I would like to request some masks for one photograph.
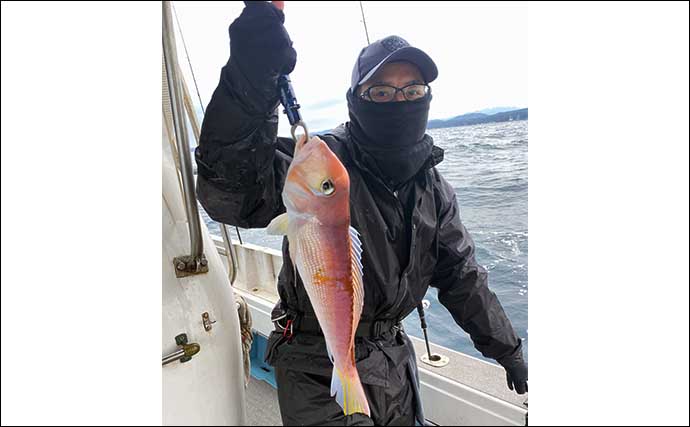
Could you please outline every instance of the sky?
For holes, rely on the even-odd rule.
[[[431,84],[433,97],[429,119],[441,119],[496,106],[527,107],[527,2],[390,2],[362,1],[371,42],[395,34],[429,54],[438,67],[439,77]],[[285,1],[285,25],[297,52],[297,65],[290,75],[303,118],[311,130],[327,130],[348,120],[345,97],[356,58],[367,42],[358,1],[328,2]],[[221,68],[227,61],[229,56],[228,27],[244,8],[243,1],[224,2],[174,1],[175,7],[205,108],[218,82]],[[191,92],[195,91],[179,32],[177,38],[179,61]],[[281,114],[279,135],[289,135],[287,119]]]

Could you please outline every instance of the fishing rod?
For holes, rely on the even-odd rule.
[[[368,30],[365,17],[363,8],[362,1],[359,1],[360,8],[362,16],[362,21],[364,26],[366,38],[367,40],[367,44],[370,44],[369,33],[368,35]]]
[[[428,338],[427,329],[427,325],[425,319],[425,315],[423,303],[420,303],[417,307],[418,314],[420,319],[421,326],[423,333],[425,341],[428,356],[431,358],[431,352],[429,343]]]

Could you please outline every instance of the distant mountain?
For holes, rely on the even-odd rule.
[[[524,120],[528,119],[528,108],[501,112],[494,114],[474,113],[470,113],[443,120],[431,120],[428,122],[427,129],[443,128],[450,127],[465,126],[485,123],[500,122],[519,120]]]
[[[452,127],[473,125],[477,124],[518,120],[528,120],[528,109],[510,109],[510,107],[494,107],[475,112],[465,114],[446,119],[436,119],[428,121],[427,129],[443,128]],[[315,132],[310,130],[310,135],[320,135],[330,133],[333,129],[326,129]]]
[[[478,113],[484,114],[488,115],[491,115],[503,112],[512,111],[518,110],[520,108],[516,107],[494,107],[492,108],[488,108],[481,110],[475,112]]]
[[[454,118],[444,119],[440,121],[447,122],[452,120],[456,120],[460,118],[464,120],[469,120],[482,119],[488,116],[488,113],[474,112],[472,113],[468,113],[458,116],[452,117]]]

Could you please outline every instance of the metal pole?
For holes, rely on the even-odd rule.
[[[193,104],[189,95],[183,76],[181,75],[183,93],[184,97],[184,102],[190,122],[192,126],[197,145],[198,146],[200,142],[200,135],[199,126],[197,121],[196,112],[194,111]],[[174,5],[172,5],[172,10],[174,14],[180,34],[191,73],[201,109],[203,114],[205,115],[205,111],[200,94],[198,85],[191,62],[184,38],[182,29]],[[236,225],[235,227],[240,244],[242,244],[242,239],[238,228]],[[225,225],[220,223],[223,230],[228,231],[224,226]],[[227,244],[231,246],[231,242],[229,239]],[[227,237],[227,231],[222,235]],[[231,285],[232,283],[233,279],[231,279]]]
[[[180,359],[185,356],[185,352],[184,349],[179,349],[169,355],[162,358],[162,364],[163,366]]]
[[[229,263],[229,276],[230,284],[233,285],[237,275],[237,265],[235,259],[231,240],[229,234],[227,230],[227,225],[223,223],[219,223],[222,236]]]
[[[232,250],[232,243],[227,230],[227,225],[223,223],[218,223],[220,227],[229,267],[229,276],[230,284],[232,285],[236,279],[237,269],[237,264],[235,260],[234,253]],[[200,137],[200,131],[191,100],[190,96],[183,78],[182,79],[183,99],[190,123],[191,123],[194,137],[198,146]]]
[[[181,81],[178,77],[177,55],[173,30],[170,2],[165,0],[162,5],[163,11],[163,49],[165,61],[168,86],[169,87],[177,147],[180,158],[180,168],[183,184],[185,205],[189,229],[192,259],[199,262],[203,254],[203,242],[201,236],[200,220],[197,208],[189,142],[182,97]]]

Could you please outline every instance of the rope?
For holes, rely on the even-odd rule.
[[[235,294],[236,301],[238,306],[238,312],[240,323],[240,328],[242,343],[242,349],[244,365],[245,387],[248,386],[251,375],[251,369],[250,350],[253,342],[251,313],[245,300],[242,296]]]

